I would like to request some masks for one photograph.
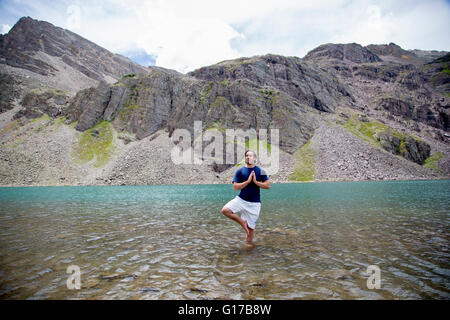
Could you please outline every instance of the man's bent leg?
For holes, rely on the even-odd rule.
[[[239,216],[231,211],[232,210],[226,207],[223,207],[221,211],[224,215],[240,224],[245,231],[248,237],[249,233],[249,229],[247,226],[247,222],[239,217]]]

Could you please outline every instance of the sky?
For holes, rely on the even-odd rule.
[[[302,57],[317,46],[327,43],[358,43],[362,45],[395,43],[405,49],[439,50],[450,51],[450,0],[306,0],[302,1],[284,0],[230,0],[226,1],[204,0],[175,1],[167,0],[99,0],[95,1],[73,0],[0,0],[0,33],[5,34],[23,16],[29,16],[35,19],[47,21],[55,25],[72,31],[112,52],[122,54],[145,66],[154,65],[176,70],[184,73],[225,60],[271,53],[292,56]]]

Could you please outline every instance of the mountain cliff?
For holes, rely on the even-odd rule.
[[[55,26],[47,22],[35,20],[29,17],[22,17],[6,35],[0,35],[0,75],[3,84],[2,91],[2,97],[11,91],[19,94],[40,87],[52,87],[67,91],[68,94],[75,93],[81,89],[91,87],[102,81],[113,83],[126,74],[133,73],[147,73],[149,70],[120,55],[113,53],[70,31]],[[11,100],[1,99],[0,110],[7,110],[12,107]],[[14,80],[8,80],[12,76]]]
[[[394,44],[362,46],[358,44],[326,44],[312,50],[303,59],[270,54],[224,61],[184,74],[158,67],[144,68],[105,50],[67,30],[55,27],[45,22],[22,18],[11,31],[0,39],[1,75],[0,87],[7,88],[1,96],[0,121],[0,159],[3,163],[0,173],[0,185],[55,184],[150,184],[173,183],[229,183],[235,169],[234,165],[221,163],[214,158],[206,156],[202,164],[174,164],[170,157],[174,144],[171,138],[175,129],[188,129],[195,139],[194,121],[202,121],[203,130],[217,129],[226,140],[225,129],[279,129],[280,170],[270,178],[275,181],[379,180],[386,179],[435,179],[448,178],[450,173],[449,114],[448,104],[450,96],[447,52],[405,50]],[[81,76],[77,86],[70,86],[68,81],[49,81],[69,77],[75,72]],[[269,150],[272,142],[270,136],[265,142]]]

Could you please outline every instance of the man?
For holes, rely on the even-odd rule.
[[[221,211],[224,215],[240,224],[245,231],[247,235],[246,239],[247,243],[251,244],[253,240],[256,223],[259,216],[261,206],[260,197],[260,188],[266,189],[270,189],[270,182],[266,173],[263,169],[255,165],[256,161],[256,153],[250,149],[245,152],[245,161],[246,165],[238,169],[235,174],[232,182],[234,191],[241,190],[238,196],[237,196],[226,204]],[[240,218],[237,213],[242,213]]]

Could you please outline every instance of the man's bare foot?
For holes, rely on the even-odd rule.
[[[254,233],[254,229],[250,229],[248,226],[247,224],[247,226],[249,229],[249,233],[247,234],[246,241],[248,243],[253,243]]]
[[[246,242],[244,248],[246,250],[251,250],[255,248],[256,248],[256,244],[253,242]]]

